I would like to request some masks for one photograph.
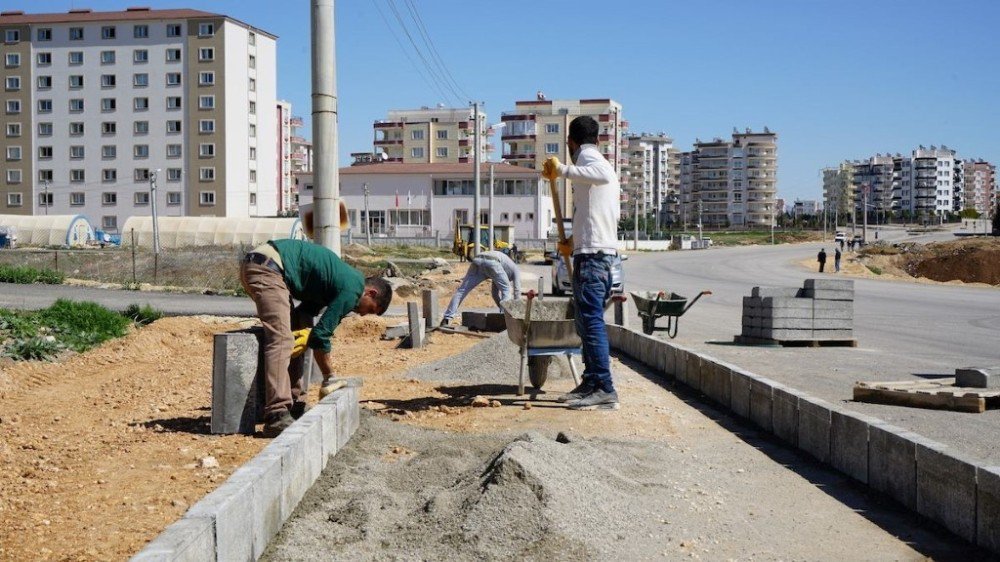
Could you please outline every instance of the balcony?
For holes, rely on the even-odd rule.
[[[374,128],[378,129],[387,128],[399,128],[403,127],[404,123],[402,122],[380,121],[376,121],[374,124]]]
[[[375,140],[374,143],[375,146],[403,145],[403,140],[399,139],[394,140]]]
[[[514,153],[510,154],[503,154],[502,158],[506,160],[516,160],[535,159],[536,155],[535,153]]]
[[[535,140],[538,136],[535,134],[501,134],[501,141],[516,140]]]

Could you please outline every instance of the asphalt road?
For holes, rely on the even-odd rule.
[[[714,293],[701,299],[681,319],[677,343],[733,363],[823,399],[884,419],[993,463],[1000,463],[1000,409],[974,414],[856,403],[851,400],[854,381],[891,381],[953,376],[955,367],[1000,365],[1000,289],[993,288],[855,279],[855,333],[859,348],[789,348],[738,346],[731,342],[741,329],[742,299],[755,286],[801,286],[806,278],[836,276],[807,270],[798,263],[814,257],[823,243],[789,245],[717,248],[704,251],[653,253],[634,253],[626,263],[626,285],[629,290],[668,290],[690,297],[705,289]],[[634,308],[630,308],[629,320],[636,328],[639,324]]]
[[[165,293],[84,287],[65,285],[25,285],[0,283],[0,308],[6,308],[36,310],[48,307],[58,298],[95,302],[113,310],[121,310],[133,303],[142,305],[148,304],[169,315],[193,315],[204,314],[220,316],[255,316],[256,310],[251,300],[244,297],[230,297],[196,294]]]

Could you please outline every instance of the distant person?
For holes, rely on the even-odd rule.
[[[827,258],[827,253],[826,255],[825,249],[821,249],[818,254],[817,259],[819,266],[819,272],[824,272],[824,269]]]
[[[842,253],[840,248],[835,247],[835,272],[839,272],[841,267],[841,263]]]
[[[845,245],[845,241],[842,237],[838,242],[840,248],[842,251]]]
[[[467,273],[444,313],[441,324],[446,327],[457,314],[458,309],[465,297],[477,286],[488,279],[492,282],[492,294],[494,302],[499,306],[502,302],[520,297],[520,273],[515,262],[507,255],[498,251],[485,251],[472,258]]]

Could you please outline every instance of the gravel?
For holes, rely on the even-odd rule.
[[[519,370],[520,362],[519,348],[509,340],[506,331],[485,340],[462,353],[445,358],[436,362],[423,365],[408,372],[406,377],[427,381],[454,382],[464,382],[480,384],[488,384],[515,381]],[[548,375],[550,379],[572,376],[566,359],[557,357],[550,365]],[[578,355],[574,360],[577,365],[578,372],[582,374],[583,368]]]

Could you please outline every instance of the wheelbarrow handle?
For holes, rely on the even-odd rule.
[[[701,292],[693,299],[686,305],[681,314],[683,314],[689,309],[703,296],[712,295],[712,291],[706,290]]]

